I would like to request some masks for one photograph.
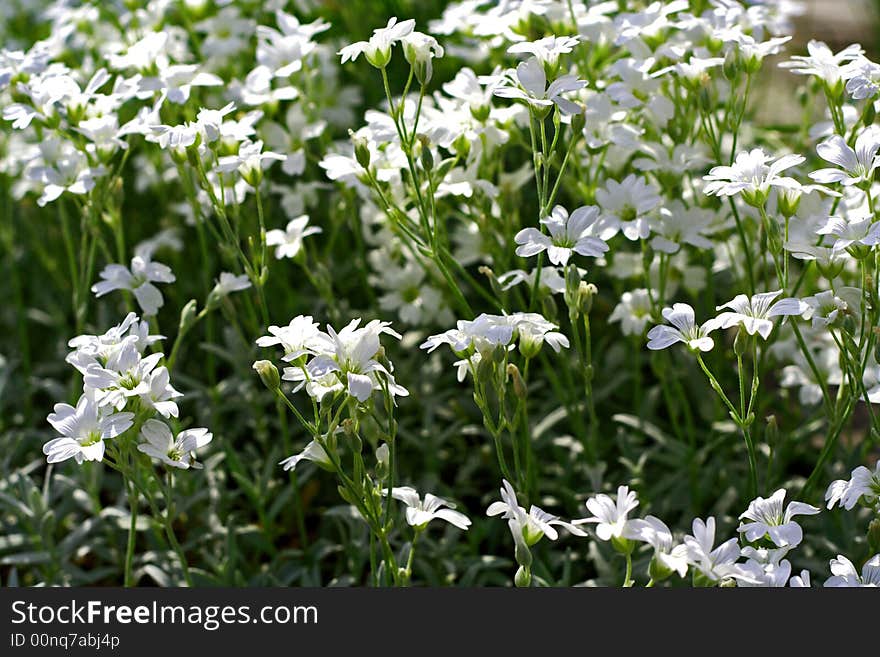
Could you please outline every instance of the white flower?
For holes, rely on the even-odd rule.
[[[79,465],[84,461],[102,461],[105,448],[103,440],[115,438],[130,428],[133,424],[134,414],[129,412],[119,413],[110,413],[101,410],[94,400],[87,395],[82,395],[75,408],[65,403],[55,404],[53,413],[46,419],[61,436],[47,442],[42,448],[48,463],[58,463],[73,457]]]
[[[395,487],[390,491],[393,498],[403,502],[407,507],[405,513],[408,524],[419,529],[424,529],[429,522],[436,518],[442,519],[463,530],[467,530],[471,523],[470,519],[463,514],[454,510],[456,505],[453,503],[429,493],[425,495],[424,500],[420,499],[418,492],[410,487]],[[388,491],[384,488],[383,495],[387,495]]]
[[[473,320],[459,320],[455,329],[448,330],[443,333],[430,336],[420,347],[430,353],[442,344],[448,344],[458,356],[474,348],[477,352],[490,351],[498,346],[510,346],[516,337],[521,338],[521,349],[526,341],[526,349],[538,347],[545,341],[557,352],[562,348],[567,348],[569,343],[566,337],[555,330],[558,326],[550,322],[538,313],[515,313],[511,315],[492,315],[483,313]]]
[[[348,394],[361,402],[365,402],[375,389],[382,389],[379,380],[380,375],[386,379],[390,393],[394,395],[404,396],[408,395],[406,389],[396,384],[390,371],[375,359],[380,349],[379,337],[383,332],[401,340],[400,335],[391,329],[389,323],[374,320],[359,329],[361,319],[355,319],[338,333],[331,327],[327,327],[332,346],[327,352],[318,355],[310,361],[307,367],[308,373],[312,378],[320,379],[332,373],[341,377]]]
[[[262,25],[256,27],[258,42],[256,53],[257,62],[270,69],[276,78],[286,78],[302,69],[302,60],[315,49],[316,45],[311,39],[317,34],[328,29],[330,25],[320,20],[304,25],[300,24],[297,18],[278,10],[275,15],[281,31]]]
[[[488,508],[486,514],[491,517],[500,515],[507,520],[514,538],[518,544],[521,539],[528,546],[534,545],[544,536],[555,541],[559,536],[553,526],[561,526],[576,536],[585,536],[584,532],[580,530],[572,523],[565,522],[534,505],[531,506],[528,512],[519,504],[514,489],[507,480],[503,480],[503,487],[499,490],[502,500],[493,502]]]
[[[251,282],[246,274],[236,275],[229,272],[221,272],[218,280],[211,294],[217,298],[224,297],[232,293],[251,288]]]
[[[156,368],[150,372],[147,381],[149,391],[140,394],[139,398],[144,407],[153,409],[165,418],[178,417],[179,409],[174,399],[183,395],[170,385],[170,374],[165,366]]]
[[[42,195],[37,200],[38,205],[42,207],[60,197],[65,191],[72,194],[81,195],[89,193],[96,186],[96,179],[106,174],[108,170],[103,166],[90,166],[87,156],[82,152],[70,149],[62,148],[61,152],[53,154],[51,158],[44,156],[46,162],[44,166],[34,166],[27,169],[25,173],[27,178],[43,185]],[[40,144],[41,149],[50,147],[52,140]]]
[[[730,196],[742,193],[744,200],[752,205],[760,206],[765,202],[771,186],[782,187],[795,187],[799,184],[792,178],[780,176],[780,172],[806,161],[802,155],[785,155],[777,159],[770,157],[759,147],[750,151],[744,151],[738,154],[732,166],[716,166],[703,178],[707,183],[703,190],[707,195]]]
[[[864,466],[859,466],[852,471],[850,480],[835,480],[828,488],[825,495],[828,510],[838,504],[847,510],[853,509],[858,502],[863,499],[865,504],[874,505],[880,498],[880,460],[875,465],[873,472]]]
[[[830,569],[833,575],[825,581],[824,587],[880,587],[880,554],[876,554],[865,563],[860,574],[852,562],[844,556],[840,555],[830,561]]]
[[[750,576],[748,579],[740,579],[737,585],[743,587],[765,587],[780,588],[788,585],[792,567],[790,562],[782,557],[787,553],[788,549],[770,549],[748,546],[742,549],[742,556],[747,558],[746,562],[741,565],[742,570]]]
[[[559,268],[550,266],[542,267],[539,285],[554,294],[560,294],[564,293],[566,285],[565,279]],[[516,285],[524,283],[529,286],[534,284],[535,277],[537,270],[533,270],[529,272],[517,269],[508,271],[498,276],[498,282],[502,290],[507,291]],[[586,270],[578,268],[578,271],[582,277],[586,274]]]
[[[679,252],[682,245],[690,245],[702,249],[713,249],[713,242],[704,234],[713,230],[717,215],[710,210],[696,206],[686,209],[683,204],[676,199],[659,210],[659,217],[651,222],[650,228],[655,233],[650,242],[651,247],[655,250],[671,255]]]
[[[537,59],[533,58],[518,65],[516,71],[516,81],[509,75],[502,79],[502,84],[494,89],[494,95],[500,97],[521,100],[540,111],[548,111],[555,103],[564,114],[575,114],[583,110],[579,105],[562,97],[562,94],[582,89],[586,85],[585,81],[577,79],[576,75],[564,75],[559,77],[547,86],[547,78],[543,67]]]
[[[226,173],[237,170],[241,173],[243,179],[253,186],[257,186],[261,179],[263,170],[273,161],[285,161],[284,155],[270,151],[262,152],[263,142],[259,140],[255,142],[246,139],[239,146],[238,155],[226,156],[218,158],[217,170]]]
[[[848,221],[840,217],[832,216],[815,232],[820,235],[832,235],[836,238],[832,246],[833,250],[838,252],[847,249],[852,246],[862,245],[868,247],[876,246],[880,241],[880,222],[874,222],[871,216]]]
[[[654,558],[665,570],[678,572],[680,577],[684,577],[688,569],[687,552],[685,545],[674,545],[673,536],[667,525],[657,517],[650,515],[643,519],[635,519],[628,521],[623,533],[624,538],[649,543],[655,550]]]
[[[138,444],[137,449],[141,452],[160,461],[167,466],[183,469],[199,469],[203,466],[195,460],[195,451],[211,442],[213,435],[204,428],[197,428],[180,431],[175,438],[169,427],[159,420],[151,419],[145,422],[141,430],[141,437],[146,441]]]
[[[645,288],[625,292],[621,295],[621,299],[609,317],[609,322],[621,322],[621,330],[624,335],[641,335],[644,331],[647,324],[651,319],[651,313],[652,309],[650,296]]]
[[[530,227],[520,230],[515,237],[515,242],[519,245],[515,254],[522,257],[531,257],[547,249],[550,261],[555,265],[566,265],[573,251],[583,256],[598,257],[609,250],[607,244],[600,239],[586,234],[598,218],[598,208],[594,206],[585,206],[575,209],[570,216],[564,207],[558,205],[553,208],[550,216],[543,218],[540,222],[547,227],[550,235],[546,235],[536,228]]]
[[[148,322],[139,320],[137,315],[131,311],[120,324],[110,329],[101,336],[91,335],[80,335],[70,340],[67,345],[75,350],[66,357],[67,362],[84,374],[91,365],[98,365],[103,367],[111,357],[115,354],[128,342],[132,342],[137,352],[142,355],[147,347],[165,338],[160,335],[150,335]]]
[[[564,36],[560,37],[550,36],[533,42],[519,42],[512,45],[506,51],[511,54],[518,54],[527,53],[532,55],[544,66],[552,70],[557,67],[560,54],[569,54],[579,41],[579,37]]]
[[[132,291],[140,307],[145,315],[155,315],[164,303],[161,292],[153,284],[154,282],[163,283],[173,283],[176,279],[170,268],[163,264],[155,262],[141,256],[135,256],[131,261],[131,269],[119,264],[109,264],[101,271],[100,276],[102,280],[92,286],[91,290],[98,298],[112,291],[121,289]]]
[[[192,86],[220,86],[224,84],[223,79],[213,74],[200,71],[198,65],[184,64],[175,64],[163,67],[156,76],[142,77],[139,84],[140,90],[153,92],[160,91],[161,95],[160,103],[165,99],[177,104],[185,104],[189,99]]]
[[[860,56],[845,67],[844,77],[849,78],[846,85],[846,91],[850,93],[854,100],[863,100],[875,96],[880,88],[880,65],[862,56]]]
[[[803,537],[803,532],[799,524],[791,518],[800,515],[814,515],[820,512],[818,508],[801,502],[791,501],[783,511],[783,504],[786,493],[785,489],[779,489],[769,498],[758,497],[750,503],[748,508],[739,518],[751,521],[745,522],[738,527],[738,531],[743,532],[747,541],[757,541],[766,535],[777,547],[795,547],[800,544]]]
[[[293,455],[279,462],[285,471],[293,470],[301,461],[305,460],[313,462],[326,469],[333,469],[333,463],[322,446],[316,441],[312,439],[299,454]]]
[[[661,205],[661,199],[655,187],[646,181],[643,177],[630,174],[623,181],[607,180],[604,187],[596,190],[596,199],[602,210],[602,220],[610,226],[619,226],[627,238],[634,241],[647,238],[650,233],[650,227],[647,215]]]
[[[818,170],[809,174],[810,178],[821,183],[831,183],[838,182],[846,186],[869,182],[873,179],[873,172],[880,162],[876,154],[880,148],[880,131],[872,126],[863,130],[856,140],[854,149],[850,147],[842,137],[836,134],[817,146],[817,152],[821,158],[834,164],[840,168],[827,168]]]
[[[374,31],[369,41],[362,41],[343,47],[338,53],[341,57],[341,63],[343,64],[350,60],[354,61],[362,52],[371,65],[377,68],[384,68],[390,62],[392,46],[413,31],[416,22],[411,19],[398,23],[396,17],[392,17],[384,28],[379,28]]]
[[[749,335],[759,334],[763,339],[767,340],[775,324],[770,318],[778,316],[795,316],[803,314],[808,308],[807,304],[795,298],[786,298],[773,302],[783,291],[776,291],[756,294],[751,297],[741,293],[725,304],[716,307],[717,311],[727,308],[731,311],[721,313],[716,319],[720,328],[725,329],[741,325]]]
[[[748,576],[743,573],[741,566],[736,564],[741,552],[736,538],[731,538],[715,547],[716,522],[714,517],[709,517],[705,522],[698,518],[694,519],[692,526],[693,535],[684,536],[684,543],[689,564],[697,568],[704,577],[714,582],[733,577],[739,579]]]
[[[780,68],[788,68],[794,73],[804,75],[812,75],[822,80],[832,88],[842,80],[846,71],[846,64],[855,59],[863,53],[863,49],[858,44],[852,44],[835,54],[831,50],[825,43],[811,39],[807,44],[808,56],[793,55],[790,60],[779,64]]]
[[[636,492],[629,490],[628,486],[618,486],[616,501],[606,494],[599,494],[588,499],[585,506],[594,516],[573,521],[575,525],[591,523],[596,523],[596,533],[599,539],[604,541],[625,538],[629,528],[628,514],[639,505]]]
[[[322,229],[316,226],[308,227],[309,215],[301,215],[289,221],[284,230],[276,229],[271,230],[266,233],[266,245],[276,247],[275,252],[276,259],[289,258],[295,257],[301,250],[304,238],[310,235],[321,233]]]
[[[417,78],[422,84],[426,84],[431,79],[433,70],[433,59],[444,56],[444,48],[440,46],[435,38],[420,32],[414,31],[402,38],[402,44],[405,58],[412,67]]]
[[[652,350],[658,350],[666,348],[677,342],[684,342],[691,350],[710,351],[714,348],[714,341],[708,334],[720,327],[720,322],[716,319],[710,319],[698,327],[695,323],[694,310],[689,304],[677,303],[671,307],[667,307],[662,310],[662,317],[673,326],[659,325],[651,329],[647,335],[649,341],[647,347]]]
[[[120,410],[124,408],[129,398],[145,395],[152,396],[153,392],[151,374],[164,354],[158,352],[142,357],[133,341],[127,340],[109,357],[104,365],[96,363],[87,367],[83,378],[84,384],[100,393],[96,399],[101,406],[111,405]],[[157,378],[156,385],[161,381]],[[159,393],[160,398],[165,396]]]
[[[837,320],[849,311],[849,304],[847,300],[835,295],[833,291],[822,291],[815,295],[803,298],[803,302],[807,307],[803,314],[804,319],[811,320],[813,328],[823,328],[834,324]],[[852,288],[848,288],[860,295],[861,291]]]
[[[270,326],[268,330],[270,335],[258,338],[256,344],[261,347],[267,347],[275,345],[281,345],[285,352],[284,361],[293,361],[308,353],[315,354],[330,347],[331,343],[328,336],[321,331],[318,323],[314,321],[312,316],[297,316],[292,319],[287,326],[280,327],[275,325]]]

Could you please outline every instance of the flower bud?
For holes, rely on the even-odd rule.
[[[782,236],[777,220],[769,219],[765,224],[768,248],[773,255],[778,255],[782,252],[783,244]]]
[[[865,108],[863,115],[864,117],[863,121],[864,125],[869,126],[873,124],[875,120],[876,116],[876,110],[874,102],[868,102]]]
[[[200,165],[201,159],[199,151],[199,146],[202,140],[200,133],[197,133],[194,143],[186,147],[186,158],[191,165],[197,169]]]
[[[571,265],[567,267],[565,274],[565,283],[564,300],[569,309],[569,314],[572,321],[576,320],[578,316],[578,295],[581,282],[580,274],[577,267]]]
[[[420,160],[422,167],[425,171],[430,173],[434,167],[434,160],[433,155],[429,146],[423,142],[423,146]]]
[[[349,134],[354,146],[355,158],[359,165],[366,170],[370,168],[371,157],[367,139],[356,135],[353,131],[349,130]]]
[[[346,418],[339,424],[343,432],[348,438],[353,440],[358,438],[357,426],[355,422],[352,418]],[[361,451],[359,447],[357,451]]]
[[[575,139],[584,131],[586,123],[585,111],[582,109],[571,116],[571,125],[573,133],[572,139]]]
[[[527,396],[527,388],[518,368],[515,364],[511,363],[507,367],[507,374],[510,379],[511,380],[515,396],[519,399],[524,400]]]
[[[737,49],[733,48],[726,53],[722,67],[722,73],[725,79],[729,81],[735,80],[739,73],[739,58]]]
[[[274,391],[280,389],[280,377],[277,367],[271,362],[267,360],[258,360],[253,364],[253,368],[258,374],[264,385],[270,390]]]
[[[598,292],[597,287],[593,284],[582,281],[578,288],[578,308],[581,313],[588,315],[591,311],[594,297]]]
[[[780,188],[778,193],[777,204],[779,210],[786,219],[789,219],[797,213],[802,194],[800,190],[794,189],[788,189]]]
[[[779,433],[778,425],[775,416],[771,414],[765,418],[766,425],[765,434],[765,441],[771,448],[775,446]]]
[[[867,535],[867,539],[871,554],[880,553],[880,518],[874,518],[869,524]]]
[[[531,576],[530,569],[524,566],[520,566],[517,571],[514,580],[515,586],[519,588],[526,588],[530,586],[531,582]]]
[[[197,320],[197,301],[192,298],[184,307],[181,312],[179,322],[179,334],[185,334],[190,330]]]
[[[375,469],[377,477],[381,480],[384,480],[388,475],[390,471],[390,450],[387,443],[384,443],[376,449],[376,456],[377,464]]]

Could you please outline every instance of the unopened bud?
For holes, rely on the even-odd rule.
[[[775,416],[771,414],[765,418],[766,425],[765,434],[765,439],[768,445],[772,447],[775,446],[779,433],[778,425]]]
[[[341,427],[344,433],[349,440],[353,453],[361,453],[363,446],[362,440],[358,434],[356,424],[354,420],[350,418],[347,418],[341,422]]]
[[[588,315],[591,311],[594,297],[598,291],[596,286],[591,283],[587,283],[582,281],[579,286],[578,291],[578,308],[581,313]]]
[[[729,81],[735,80],[739,73],[739,58],[737,49],[733,48],[726,53],[722,67],[722,75]]]
[[[280,377],[277,367],[271,362],[267,360],[258,360],[253,364],[253,368],[258,374],[264,385],[270,390],[274,391],[280,389]]]
[[[880,553],[880,518],[874,518],[869,524],[867,535],[867,539],[871,554]]]
[[[183,334],[187,333],[192,327],[195,324],[197,316],[197,301],[194,298],[185,305],[180,314],[179,327],[179,332]]]
[[[365,138],[357,136],[353,131],[349,130],[349,134],[354,146],[355,158],[359,165],[366,170],[370,168],[371,157],[368,142]]]
[[[571,116],[571,125],[573,133],[572,139],[575,139],[577,135],[580,135],[584,130],[586,123],[585,111],[582,109]]]
[[[514,580],[515,586],[519,588],[526,588],[530,586],[531,582],[531,576],[530,569],[524,566],[520,566],[517,571]]]
[[[527,396],[527,388],[518,368],[515,364],[511,363],[507,365],[507,374],[511,381],[515,396],[519,399],[524,400]]]
[[[388,475],[390,471],[390,450],[387,443],[384,443],[376,449],[376,458],[377,462],[376,469],[376,475],[380,480],[384,480]]]
[[[422,167],[425,171],[430,173],[434,167],[434,159],[429,145],[426,145],[423,141],[423,146],[421,156],[421,163]]]
[[[783,248],[783,244],[782,235],[777,221],[770,219],[766,222],[766,227],[768,247],[772,254],[777,255],[781,253]]]

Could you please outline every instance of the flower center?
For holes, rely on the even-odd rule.
[[[575,246],[575,240],[565,235],[562,235],[558,237],[551,240],[554,246],[562,248],[566,248],[570,249]]]
[[[129,370],[119,381],[119,386],[125,389],[130,390],[135,388],[140,382],[140,377],[135,373]]]
[[[619,214],[621,221],[632,221],[636,219],[638,213],[636,209],[632,205],[626,204],[621,209]]]
[[[101,441],[101,435],[97,430],[93,430],[88,432],[83,436],[78,439],[79,444],[83,447],[87,447],[95,444]]]

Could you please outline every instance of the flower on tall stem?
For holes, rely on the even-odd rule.
[[[774,302],[777,297],[781,294],[782,290],[756,294],[750,297],[744,294],[737,295],[734,299],[717,307],[716,310],[730,309],[722,313],[716,318],[720,328],[725,329],[735,326],[742,326],[749,335],[759,334],[765,341],[772,331],[774,324],[771,318],[802,315],[810,306],[796,298],[784,298]]]
[[[785,155],[778,158],[769,157],[760,147],[752,150],[739,153],[731,166],[717,166],[711,169],[708,175],[703,177],[707,184],[702,188],[707,195],[730,196],[741,194],[746,202],[756,207],[764,206],[771,187],[794,187],[800,184],[792,178],[779,175],[785,170],[803,163],[806,159],[800,155]]]
[[[598,257],[608,251],[608,245],[602,240],[591,235],[590,229],[599,218],[599,209],[594,206],[585,206],[575,209],[570,216],[564,207],[556,205],[549,216],[542,218],[539,222],[546,227],[550,234],[548,235],[533,227],[528,227],[521,230],[515,235],[515,242],[519,245],[516,250],[516,255],[523,257],[531,257],[546,250],[551,263],[555,265],[566,265],[573,252],[583,256]]]
[[[814,515],[820,512],[818,508],[805,503],[792,501],[783,509],[783,504],[786,494],[785,489],[779,489],[769,498],[758,497],[750,503],[748,508],[739,518],[748,521],[740,524],[738,531],[743,532],[747,541],[756,541],[766,537],[778,547],[796,547],[803,539],[803,530],[793,518],[798,515]]]
[[[690,305],[682,303],[676,303],[671,308],[667,307],[662,310],[662,317],[673,326],[659,325],[652,328],[648,333],[648,348],[652,350],[664,349],[678,342],[684,343],[693,351],[709,352],[714,348],[714,341],[708,334],[720,327],[720,322],[715,318],[708,320],[701,325],[696,325],[694,311]]]
[[[134,414],[130,412],[113,412],[99,406],[90,395],[84,393],[75,408],[65,403],[55,404],[53,413],[46,419],[61,436],[47,442],[42,448],[49,464],[56,463],[72,458],[79,464],[85,461],[102,461],[105,450],[104,441],[117,437],[133,426]]]

